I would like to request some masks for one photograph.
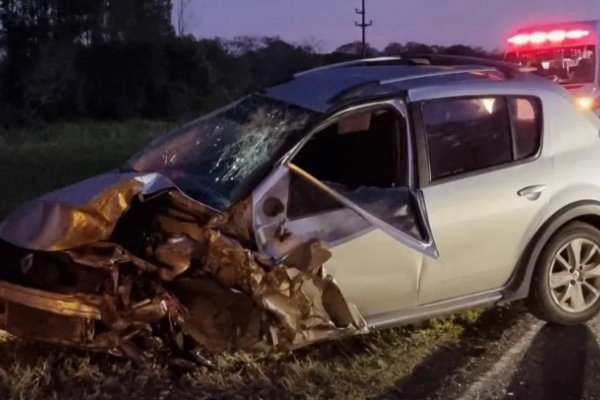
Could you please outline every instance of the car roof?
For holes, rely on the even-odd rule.
[[[517,65],[494,61],[467,57],[441,57],[435,57],[436,64],[430,63],[435,58],[425,59],[421,58],[405,59],[396,57],[360,60],[323,67],[296,74],[293,79],[265,90],[264,94],[269,97],[296,105],[322,113],[341,107],[348,103],[364,102],[385,96],[407,95],[412,91],[422,91],[441,87],[465,89],[465,85],[480,87],[488,85],[496,88],[505,83],[513,87],[515,81],[530,81],[527,87],[533,90],[537,87],[549,89],[556,85],[552,82],[520,72]]]

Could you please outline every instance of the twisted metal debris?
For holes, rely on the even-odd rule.
[[[168,350],[174,354],[214,353],[233,350],[266,351],[270,349],[292,350],[321,340],[365,331],[365,324],[355,307],[347,302],[336,283],[321,266],[332,256],[322,243],[313,241],[302,244],[278,264],[259,253],[253,244],[250,201],[241,201],[225,214],[186,197],[161,175],[125,174],[107,174],[45,196],[21,207],[0,226],[0,252],[4,265],[0,272],[0,327],[16,335],[59,344],[104,351],[141,361],[145,354]]]

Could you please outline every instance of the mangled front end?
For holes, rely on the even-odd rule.
[[[348,303],[334,281],[321,267],[331,254],[318,240],[299,243],[278,266],[256,250],[253,235],[250,199],[238,203],[225,214],[189,198],[173,187],[171,181],[158,174],[129,173],[103,175],[48,195],[23,206],[8,217],[0,227],[0,327],[19,336],[115,353],[139,359],[145,350],[168,348],[175,352],[218,352],[237,349],[254,350],[274,348],[291,349],[320,340],[365,331],[365,324],[353,305]]]

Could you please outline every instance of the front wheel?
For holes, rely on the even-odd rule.
[[[534,273],[528,305],[533,314],[545,321],[563,325],[569,325],[586,322],[600,312],[600,231],[591,225],[580,222],[572,222],[562,228],[552,237],[543,250]]]

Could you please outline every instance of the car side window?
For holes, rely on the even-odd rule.
[[[506,103],[503,97],[487,97],[483,98],[455,98],[427,101],[422,104],[422,112],[431,171],[431,179],[434,180],[483,169],[512,161],[513,155],[510,121]]]
[[[408,186],[409,168],[406,121],[399,113],[389,107],[383,107],[350,115],[316,133],[291,161],[293,166],[320,183],[340,197],[366,212],[373,221],[381,222],[392,229],[419,241],[423,241],[427,235],[421,222],[418,206]],[[287,217],[291,220],[309,217],[324,213],[330,213],[347,207],[303,176],[297,176],[295,172],[291,177],[287,207]],[[325,229],[337,229],[335,224]]]
[[[541,106],[539,99],[528,97],[513,97],[508,99],[508,103],[512,119],[514,136],[515,154],[515,160],[522,160],[535,156],[541,148],[542,129]]]
[[[372,187],[393,187],[406,185],[408,162],[398,153],[402,146],[399,142],[401,129],[405,126],[395,111],[385,108],[363,112],[346,117],[334,124],[317,133],[313,137],[294,158],[293,163],[321,181],[344,185],[351,189],[363,186]]]

